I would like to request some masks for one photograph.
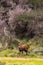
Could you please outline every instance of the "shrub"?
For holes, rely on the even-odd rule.
[[[33,27],[33,17],[29,17],[28,15],[24,13],[24,14],[21,15],[17,17],[15,22],[16,22],[15,30],[15,34],[18,38],[22,38],[27,36],[30,35],[30,37],[34,36],[33,29],[32,25]]]
[[[43,0],[22,0],[22,4],[26,4],[30,6],[29,7],[36,9],[37,8],[43,8]]]

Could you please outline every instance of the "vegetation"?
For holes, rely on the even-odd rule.
[[[30,8],[34,9],[38,9],[39,8],[43,9],[43,0],[22,0],[22,4],[25,5],[26,4],[27,5],[28,4]]]
[[[22,54],[20,54],[20,57],[31,57],[29,56],[34,57],[43,56],[43,0],[0,0],[0,57],[19,57],[18,53],[19,51],[18,46],[20,45],[18,44],[23,45],[25,44],[29,46],[28,51],[31,52],[27,55],[26,56],[25,52]]]
[[[33,7],[37,9],[38,8],[42,8],[43,6],[43,0],[29,0],[29,2],[32,6],[33,4]]]
[[[5,60],[3,61],[1,60],[2,65],[29,65],[27,64],[32,65],[43,65],[43,61],[37,60]],[[26,62],[25,63],[25,61],[26,61]]]

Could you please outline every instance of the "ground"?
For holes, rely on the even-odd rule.
[[[4,63],[2,64],[5,65],[3,64],[8,65],[43,65],[43,59],[37,58],[16,58],[6,57],[8,58],[4,57],[0,57],[0,62]]]

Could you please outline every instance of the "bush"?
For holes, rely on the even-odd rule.
[[[16,40],[13,38],[12,38],[11,42],[8,47],[9,49],[13,49],[18,47],[18,43],[19,43],[16,38]]]
[[[0,52],[0,57],[16,57],[18,53],[18,50],[14,49],[15,50],[7,49]]]
[[[25,4],[30,5],[28,6],[34,9],[39,8],[43,8],[43,0],[22,0],[22,4]]]
[[[19,38],[21,38],[26,37],[30,35],[30,37],[34,36],[33,29],[33,17],[29,17],[28,15],[24,13],[24,14],[21,15],[17,17],[15,23],[16,21],[15,31],[15,35]]]
[[[34,54],[41,55],[43,55],[43,47],[40,47],[35,49],[31,52]]]

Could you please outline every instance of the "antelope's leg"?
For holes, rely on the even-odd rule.
[[[28,53],[28,50],[25,50],[27,56]]]
[[[23,55],[23,51],[22,49],[22,53]]]

